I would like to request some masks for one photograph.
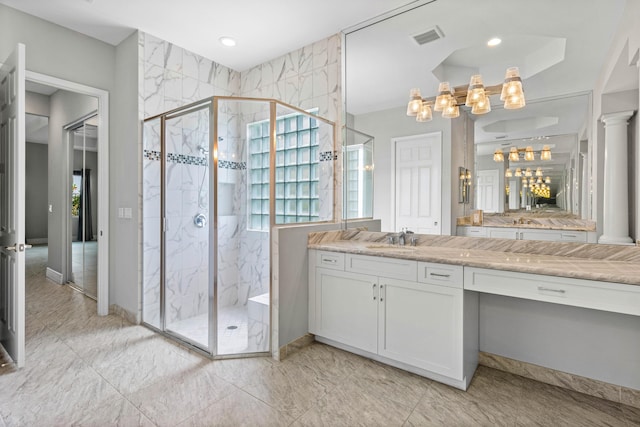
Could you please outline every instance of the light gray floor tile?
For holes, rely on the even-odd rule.
[[[159,381],[128,396],[130,401],[156,424],[160,426],[173,426],[185,420],[190,415],[202,410],[237,390],[234,386],[213,374],[206,366],[210,361],[202,361],[201,363],[193,366],[188,371],[183,371]]]
[[[367,387],[363,387],[350,382],[346,382],[327,393],[322,399],[295,422],[294,426],[402,426],[412,412],[413,406],[400,404],[387,396],[383,396]]]
[[[274,427],[290,425],[293,420],[292,418],[280,412],[256,398],[241,390],[236,389],[224,398],[214,403],[205,409],[195,414],[184,422],[180,424],[181,427],[228,426],[244,426],[248,427],[259,426],[270,426]]]

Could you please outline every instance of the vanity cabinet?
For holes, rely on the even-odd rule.
[[[477,293],[464,293],[462,266],[445,265],[401,259],[310,250],[309,293],[310,332],[316,334],[316,339],[466,390],[477,365]],[[331,263],[332,266],[343,264],[344,270],[324,267],[329,256],[336,256],[341,259]]]
[[[588,243],[590,234],[585,231],[557,230],[528,228],[520,227],[492,227],[458,227],[458,236],[500,238],[504,239],[549,241],[562,242],[575,242]]]

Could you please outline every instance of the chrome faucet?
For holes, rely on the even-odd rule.
[[[405,227],[403,227],[401,231],[398,235],[398,244],[401,246],[405,246],[408,236],[414,234],[414,232],[409,230]],[[414,246],[416,241],[415,237],[411,236],[410,241],[411,245]]]

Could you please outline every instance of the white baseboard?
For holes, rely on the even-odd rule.
[[[60,273],[48,267],[47,266],[46,273],[46,277],[51,280],[58,284],[62,285],[63,283],[63,275]]]
[[[30,239],[26,239],[26,243],[28,244],[37,245],[48,244],[48,238],[28,238]]]

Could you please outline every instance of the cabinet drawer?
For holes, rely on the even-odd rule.
[[[438,285],[442,285],[457,288],[463,288],[463,266],[423,262],[418,262],[418,282]]]
[[[560,235],[559,241],[568,242],[582,242],[586,243],[587,241],[587,233],[583,231],[568,231],[564,232],[561,232]]]
[[[417,262],[412,260],[407,260],[392,258],[370,256],[347,254],[346,261],[345,270],[348,271],[399,279],[402,280],[417,281]]]
[[[464,271],[464,289],[469,290],[513,297],[554,303],[620,313],[640,316],[640,286],[550,276],[466,267]]]
[[[317,266],[320,267],[338,270],[344,270],[345,262],[345,254],[343,253],[324,251],[317,251]]]
[[[457,228],[457,232],[458,236],[477,237],[486,237],[487,233],[485,227],[469,226],[462,226]]]

